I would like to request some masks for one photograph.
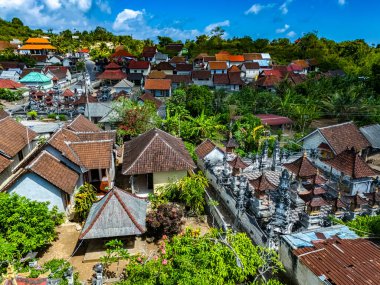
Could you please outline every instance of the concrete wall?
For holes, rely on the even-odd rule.
[[[157,187],[163,186],[174,181],[176,181],[186,176],[187,176],[187,170],[184,170],[180,171],[175,171],[165,172],[153,173],[153,181],[154,189],[159,188]]]
[[[211,87],[213,86],[213,82],[212,79],[208,80],[202,80],[192,79],[192,80],[195,85],[202,86],[207,86]]]
[[[57,206],[60,212],[65,212],[66,206],[64,202],[64,193],[59,189],[45,180],[39,176],[33,173],[26,173],[19,178],[10,188],[7,192],[10,193],[15,193],[21,196],[40,202],[50,202],[49,207],[51,210],[55,206]]]

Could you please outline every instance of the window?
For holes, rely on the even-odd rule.
[[[22,161],[24,157],[22,150],[20,151],[19,151],[17,155],[18,155],[19,162],[20,161]]]

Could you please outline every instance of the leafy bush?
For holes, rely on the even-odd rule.
[[[63,214],[58,212],[56,206],[50,211],[48,207],[48,202],[44,203],[33,201],[17,195],[11,195],[4,193],[0,193],[0,263],[0,267],[7,265],[1,261],[17,259],[30,251],[38,250],[53,241],[56,237],[55,227],[63,222]]]
[[[158,208],[149,212],[146,219],[148,233],[155,237],[159,238],[164,235],[172,236],[179,233],[183,224],[182,217],[183,219],[183,212],[177,205],[171,204],[163,204],[158,206]]]
[[[228,285],[241,284],[253,284],[257,285],[265,284],[282,285],[275,278],[278,272],[283,271],[283,267],[279,260],[277,253],[272,250],[253,245],[248,236],[244,233],[227,233],[225,238],[221,237],[220,233],[215,231],[200,237],[199,233],[188,229],[184,235],[174,237],[169,241],[165,240],[160,244],[160,248],[156,255],[150,256],[139,255],[131,258],[125,270],[126,279],[120,283],[124,285],[135,284],[148,284],[152,285],[159,284],[171,285],[178,284],[196,285],[201,284],[224,284]],[[272,276],[267,276],[269,271]],[[270,281],[265,278],[272,278]]]
[[[380,236],[380,215],[375,215],[377,216],[358,216],[353,220],[345,222],[339,220],[332,217],[330,218],[336,223],[343,224],[347,226],[351,229],[356,232],[356,234],[363,237]]]
[[[66,121],[67,119],[65,115],[63,114],[59,114],[59,115],[55,113],[50,113],[52,114],[48,114],[47,117],[47,118],[56,120],[58,116],[58,119],[61,121]]]
[[[19,91],[12,91],[8,89],[6,89],[0,88],[0,99],[2,99],[11,102],[19,100],[23,99],[22,98],[22,93]]]
[[[37,111],[33,110],[31,112],[30,110],[27,114],[27,116],[34,120],[35,119],[39,116],[38,115]]]
[[[79,188],[77,193],[75,196],[75,202],[74,206],[76,218],[80,220],[80,221],[84,221],[86,219],[93,204],[97,199],[96,192],[96,190],[93,185],[89,184],[90,183],[86,183],[80,187]]]

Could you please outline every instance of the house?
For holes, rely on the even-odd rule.
[[[242,89],[242,87],[246,84],[242,81],[241,76],[240,70],[237,66],[233,65],[227,72],[229,80],[229,90],[234,91],[238,91]]]
[[[128,75],[121,70],[121,66],[113,62],[112,62],[106,66],[104,72],[100,74],[97,78],[101,80],[107,81],[111,84],[115,84],[115,82],[118,82],[126,78],[127,76]]]
[[[216,54],[215,55],[216,61],[221,61],[228,62],[230,57],[230,53],[227,51],[221,51]]]
[[[290,66],[294,65],[298,67],[296,71],[295,71],[296,73],[305,74],[305,76],[308,72],[310,68],[310,66],[307,60],[293,60],[290,65]]]
[[[139,102],[142,104],[146,103],[144,102],[148,102],[153,103],[157,110],[158,109],[163,105],[163,102],[160,100],[154,97],[151,93],[145,92],[145,93],[139,96],[138,101]]]
[[[161,130],[154,128],[124,144],[124,158],[122,168],[122,174],[129,177],[130,185],[133,193],[144,196],[160,187],[186,176],[188,172],[193,170],[196,167],[190,155],[181,139],[173,136]]]
[[[333,284],[337,285],[376,284],[380,281],[380,248],[369,240],[361,239],[353,232],[345,226],[336,226],[286,235],[282,236],[280,240],[280,259],[293,282],[300,285],[306,284],[311,285]]]
[[[158,64],[162,62],[168,62],[169,58],[168,54],[165,54],[160,52],[156,52],[152,60],[155,64]]]
[[[56,66],[53,65],[49,66],[45,66],[43,70],[44,74],[52,79],[55,78],[57,79],[57,84],[61,85],[65,85],[70,82],[71,82],[72,78],[71,72],[70,71],[68,67],[60,66]]]
[[[149,73],[149,74],[147,78],[152,79],[164,79],[168,76],[169,76],[171,75],[166,75],[163,71],[153,70]]]
[[[1,112],[0,127],[0,184],[4,182],[11,174],[13,169],[36,147],[37,143],[37,133],[27,127],[25,127],[12,118],[5,112]]]
[[[238,66],[239,65],[240,65],[244,63],[244,56],[242,55],[230,55],[228,58],[228,67],[230,67],[234,65]]]
[[[259,118],[260,119],[262,124],[268,126],[272,129],[279,129],[283,130],[286,128],[285,127],[289,126],[293,123],[292,120],[287,117],[271,114],[256,114],[255,116]]]
[[[166,78],[171,80],[171,86],[172,90],[174,90],[182,86],[186,86],[192,83],[191,76],[192,75],[180,75],[176,74],[174,75],[167,75]]]
[[[260,89],[264,89],[275,93],[277,85],[282,81],[282,78],[275,75],[266,75],[268,76],[263,76],[258,78],[254,85],[255,86]]]
[[[203,171],[205,168],[205,163],[214,164],[220,161],[223,161],[225,154],[225,152],[209,139],[204,140],[201,144],[196,147],[195,153],[197,157],[197,164]]]
[[[213,77],[213,86],[214,86],[216,90],[224,89],[225,90],[230,89],[229,82],[229,77],[227,73],[223,74],[214,74]],[[240,74],[239,75],[240,77]]]
[[[30,39],[26,40],[24,45],[23,45],[18,49],[19,53],[25,55],[29,54],[34,55],[46,55],[56,50],[56,47],[52,46],[49,40],[45,38],[28,38]]]
[[[185,64],[186,62],[186,58],[182,56],[176,56],[172,57],[169,61],[169,63],[174,67],[175,67],[179,64]]]
[[[144,77],[148,75],[151,69],[151,66],[149,61],[137,61],[133,60],[131,61],[130,61],[128,66],[130,75],[131,74],[135,73],[139,73],[143,75]]]
[[[106,116],[113,110],[112,103],[110,102],[92,102],[94,103],[90,103],[86,104],[84,113],[85,117],[95,124],[97,124]]]
[[[163,97],[163,98],[172,96],[171,95],[171,80],[169,79],[146,79],[144,87],[144,90],[152,94],[156,97]]]
[[[370,149],[368,153],[368,154],[372,154],[377,153],[380,151],[380,124],[372,124],[374,125],[365,126],[360,128],[360,131],[365,137],[370,144]]]
[[[149,61],[150,62],[155,61],[152,59],[154,59],[157,52],[157,47],[155,46],[147,46],[143,48],[142,57],[143,57],[145,61]]]
[[[209,87],[213,86],[213,78],[210,70],[195,70],[193,71],[192,72],[192,80],[195,85],[204,86],[209,86]]]
[[[119,238],[131,236],[135,237],[141,235],[146,232],[146,220],[147,202],[146,200],[129,193],[114,186],[106,195],[92,205],[85,223],[79,238],[81,240],[104,239]]]
[[[63,60],[63,57],[56,55],[50,55],[52,56],[48,56],[46,62],[52,65],[62,64]]]
[[[173,75],[175,69],[170,63],[166,62],[161,62],[157,64],[154,68],[154,70],[162,71],[166,74],[169,75]]]
[[[35,88],[39,89],[40,88],[47,90],[52,88],[53,86],[53,82],[51,78],[41,73],[35,72],[34,71],[29,73],[18,81],[28,87]]]
[[[10,79],[0,79],[0,89],[19,90],[17,89],[26,88],[23,84],[16,82]]]
[[[227,69],[228,67],[226,62],[224,61],[210,61],[209,63],[208,61],[207,69],[211,71],[212,74],[225,74],[227,73]]]
[[[114,93],[118,93],[122,91],[124,91],[128,94],[131,94],[134,86],[136,85],[132,82],[126,79],[122,79],[121,81],[114,85],[111,92]]]
[[[3,70],[4,71],[0,71],[0,78],[1,80],[5,79],[15,81],[19,81],[20,77],[20,73],[16,71],[8,70],[7,71]]]
[[[191,73],[193,69],[193,65],[192,64],[184,63],[180,63],[182,64],[177,64],[175,70],[177,75],[191,75]]]
[[[249,82],[255,81],[258,77],[259,76],[260,68],[259,64],[256,62],[244,62],[241,66],[241,78],[246,81]]]
[[[78,187],[79,175],[68,167],[47,151],[43,151],[24,168],[18,169],[14,176],[1,188],[1,192],[14,193],[39,202],[49,202],[49,208],[57,207],[60,212],[65,212],[68,206],[73,204],[73,195],[76,187]]]

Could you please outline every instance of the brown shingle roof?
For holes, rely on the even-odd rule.
[[[92,132],[101,131],[101,129],[85,117],[82,115],[78,115],[72,122],[67,125],[67,128],[73,131],[78,132]]]
[[[232,161],[228,161],[228,164],[232,167],[236,169],[244,169],[248,167],[248,165],[242,161],[242,159],[238,156],[236,156]]]
[[[217,53],[219,54],[215,54],[216,61],[228,61],[230,57],[230,55],[229,54],[221,53]]]
[[[68,144],[69,148],[73,150],[74,154],[78,159],[80,163],[80,165],[84,167],[88,170],[93,169],[103,169],[110,168],[112,164],[113,140],[104,140],[102,141],[92,141],[70,142]]]
[[[12,160],[8,159],[1,155],[0,156],[0,173],[2,173],[12,162]]]
[[[253,180],[248,181],[255,190],[260,192],[270,190],[275,190],[276,188],[276,187],[266,176],[264,172],[262,175],[261,175],[257,178]]]
[[[171,86],[171,80],[169,79],[146,79],[144,88],[146,89],[144,90],[170,90]]]
[[[195,165],[182,140],[171,135],[161,130],[155,128],[125,143],[124,148],[124,159],[122,167],[122,172],[124,175],[128,175],[152,173],[170,171],[189,170],[195,168]]]
[[[78,174],[67,167],[63,164],[55,157],[46,151],[42,151],[40,155],[34,160],[32,162],[27,168],[31,171],[35,173],[54,185],[58,188],[69,194],[72,194],[79,178]]]
[[[317,169],[311,162],[307,157],[308,156],[304,155],[303,156],[296,160],[290,163],[285,163],[283,166],[293,173],[298,177],[309,177],[313,176],[317,174]]]
[[[85,95],[81,95],[80,98],[73,102],[73,105],[82,105],[87,104],[87,99]],[[90,103],[94,103],[98,102],[96,98],[92,96],[88,96],[88,102]]]
[[[332,166],[333,168],[342,172],[346,175],[351,177],[355,179],[360,178],[369,177],[378,175],[378,173],[368,166],[368,164],[353,150],[345,150],[330,160],[323,161],[328,165]]]
[[[262,55],[259,53],[244,53],[243,56],[245,61],[260,60],[262,59]]]
[[[14,157],[17,153],[30,143],[33,139],[37,137],[37,133],[30,129],[24,126],[8,116],[0,120],[0,152],[4,154],[10,158]]]
[[[156,70],[154,70],[150,72],[147,78],[152,79],[165,79],[167,75],[162,71]]]
[[[131,69],[149,69],[150,65],[150,62],[148,61],[134,61],[134,60],[130,62],[128,68]]]
[[[229,78],[228,74],[214,74],[213,79],[214,84],[217,85],[228,85],[229,83]]]
[[[226,70],[227,68],[227,63],[222,61],[210,61],[209,64],[209,69],[212,70]]]
[[[154,69],[157,70],[173,70],[175,69],[170,63],[166,62],[161,62],[155,66]]]
[[[338,154],[347,149],[351,149],[353,147],[358,151],[370,146],[368,141],[356,126],[353,122],[349,122],[341,124],[326,127],[317,129],[323,136],[331,147],[335,154]]]
[[[2,109],[0,109],[0,120],[5,118],[10,116],[9,115],[6,111],[5,111]]]
[[[106,69],[103,73],[97,76],[98,79],[109,80],[121,80],[127,77],[127,74],[122,71],[119,69]]]
[[[186,61],[185,57],[181,56],[175,56],[168,62],[177,64],[182,63],[186,63]]]
[[[196,148],[195,153],[199,159],[202,159],[212,151],[216,146],[211,140],[207,139],[204,141]]]
[[[193,66],[192,64],[182,63],[181,64],[177,64],[176,66],[176,70],[179,71],[191,71],[193,70]]]
[[[180,75],[176,74],[174,75],[167,75],[167,79],[170,79],[172,83],[179,83],[188,84],[192,82],[191,77],[191,75]]]
[[[67,142],[71,142],[80,141],[78,137],[73,131],[63,128],[54,133],[49,140],[48,143],[50,145],[59,151],[66,157],[71,161],[78,165],[80,165],[80,163],[77,158],[74,154],[72,150],[68,147]]]
[[[240,76],[240,72],[228,72],[229,82],[231,84],[235,85],[239,85],[241,86],[245,84],[242,80]]]
[[[260,67],[259,63],[255,62],[246,62],[242,64],[244,65],[246,69],[258,69],[256,70],[260,69]]]
[[[280,83],[281,82],[281,78],[277,76],[271,75],[267,75],[269,76],[264,76],[259,78],[256,82],[256,85],[260,87],[272,87]]]
[[[73,97],[74,96],[74,92],[69,89],[67,89],[63,92],[62,96],[65,97]]]
[[[312,247],[301,248],[293,251],[303,265],[313,272],[315,276],[325,276],[328,281],[332,284],[338,285],[379,284],[380,278],[380,250],[378,246],[368,240],[362,239],[340,239],[335,237],[330,239],[324,240],[322,242],[314,243]]]
[[[209,80],[211,77],[211,72],[208,70],[195,70],[193,71],[192,72],[192,78],[194,79],[205,80]]]

